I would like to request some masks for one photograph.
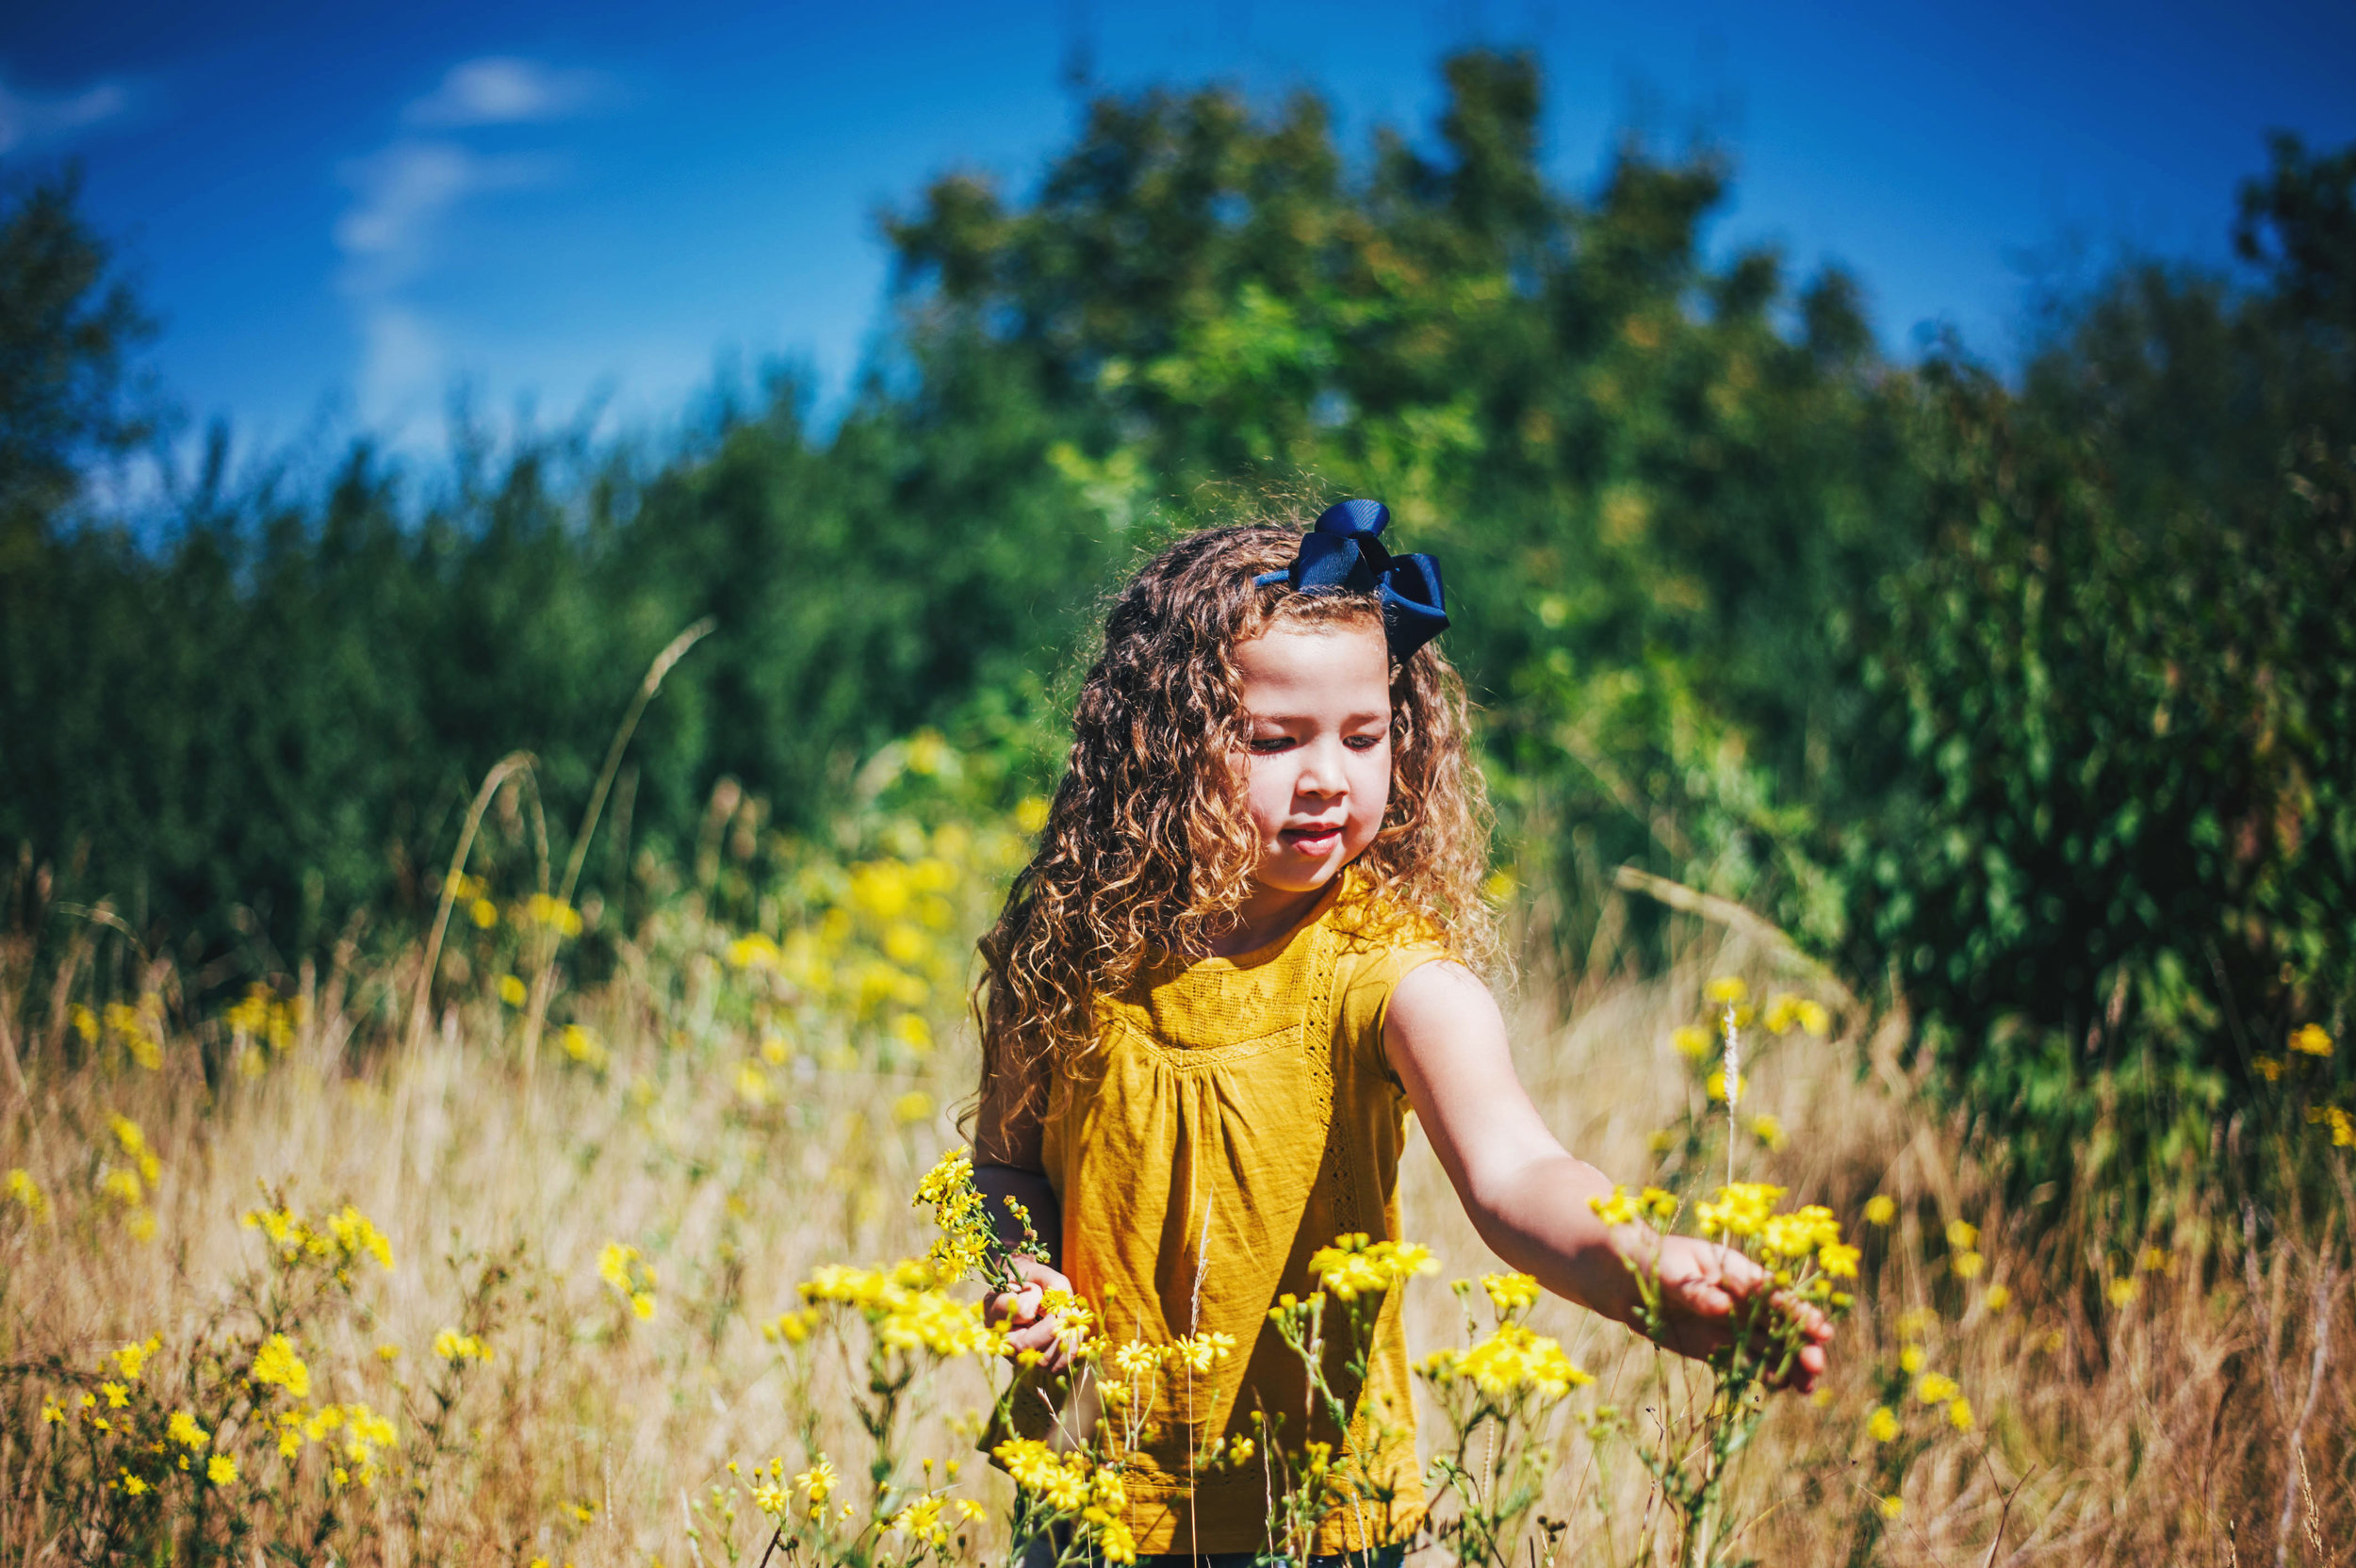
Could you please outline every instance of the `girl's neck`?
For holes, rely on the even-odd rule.
[[[1210,953],[1212,956],[1232,957],[1262,948],[1300,923],[1334,885],[1330,881],[1326,886],[1305,890],[1256,889],[1238,910],[1238,924],[1211,942]],[[1335,879],[1348,874],[1347,867],[1335,874]]]

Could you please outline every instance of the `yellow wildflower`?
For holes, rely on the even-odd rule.
[[[1788,1141],[1786,1132],[1779,1119],[1770,1114],[1762,1114],[1752,1119],[1750,1128],[1755,1137],[1771,1152],[1780,1152]]]
[[[782,956],[778,945],[765,934],[754,933],[738,939],[730,943],[727,951],[727,960],[731,967],[740,970],[778,968]]]
[[[25,1210],[29,1217],[37,1221],[47,1220],[51,1212],[48,1199],[25,1169],[19,1168],[8,1170],[3,1189],[6,1198],[16,1202]]]
[[[1784,1196],[1785,1189],[1766,1184],[1734,1184],[1719,1187],[1716,1201],[1705,1201],[1695,1206],[1698,1224],[1704,1235],[1722,1235],[1731,1238],[1757,1235],[1769,1219],[1774,1204]]]
[[[1481,1278],[1481,1286],[1498,1312],[1506,1313],[1531,1307],[1538,1298],[1540,1288],[1534,1277],[1521,1273],[1488,1273]]]
[[[1887,1226],[1893,1222],[1896,1215],[1896,1206],[1894,1200],[1886,1195],[1876,1195],[1868,1200],[1862,1213],[1868,1222],[1877,1226]]]
[[[2007,1286],[1998,1283],[1988,1287],[1985,1296],[1985,1303],[1991,1313],[2002,1313],[2008,1306],[2012,1294]]]
[[[1885,1405],[1874,1409],[1868,1420],[1867,1430],[1872,1439],[1878,1444],[1885,1444],[1893,1440],[1899,1432],[1899,1423],[1894,1412]]]
[[[904,1126],[930,1119],[935,1109],[935,1103],[931,1096],[921,1090],[910,1090],[897,1097],[892,1103],[892,1113],[895,1121]]]
[[[215,1454],[209,1460],[207,1465],[207,1478],[214,1486],[229,1486],[237,1480],[237,1469],[234,1459],[226,1455]]]
[[[2318,1057],[2328,1057],[2332,1054],[2334,1042],[2331,1036],[2315,1023],[2310,1022],[2303,1025],[2290,1036],[2288,1043],[2292,1052]]]
[[[1333,1296],[1348,1302],[1360,1294],[1382,1294],[1408,1278],[1435,1271],[1438,1266],[1429,1250],[1417,1244],[1387,1241],[1370,1242],[1366,1233],[1340,1235],[1331,1246],[1318,1250],[1310,1260],[1311,1270]]]
[[[1984,1265],[1983,1255],[1976,1251],[1963,1251],[1951,1256],[1950,1266],[1956,1278],[1967,1280],[1974,1278],[1982,1271]]]
[[[1609,1197],[1595,1197],[1589,1200],[1589,1207],[1605,1225],[1615,1227],[1633,1223],[1637,1217],[1635,1202],[1624,1186],[1615,1185]]]
[[[1710,1073],[1706,1081],[1706,1091],[1709,1099],[1714,1102],[1725,1102],[1727,1098],[1726,1074],[1723,1069],[1716,1069]],[[1748,1092],[1750,1086],[1746,1076],[1738,1072],[1733,1083],[1738,1097]]]
[[[1710,1003],[1724,1004],[1742,1004],[1749,995],[1746,983],[1739,976],[1721,976],[1710,981],[1705,988],[1705,996]]]
[[[2283,1073],[2285,1063],[2282,1058],[2264,1054],[2253,1055],[2253,1065],[2261,1076],[2269,1083],[2278,1082]]]
[[[942,1517],[944,1500],[935,1494],[915,1498],[892,1518],[888,1528],[937,1546],[946,1545],[949,1536],[949,1527]]]
[[[1946,1229],[1946,1237],[1951,1250],[1958,1251],[1969,1250],[1976,1247],[1979,1235],[1977,1228],[1969,1222],[1959,1218],[1950,1222]]]
[[[1928,1373],[1921,1377],[1915,1388],[1916,1396],[1925,1404],[1939,1404],[1955,1397],[1958,1392],[1958,1386],[1953,1379],[1943,1374]]]
[[[487,1362],[493,1355],[492,1348],[483,1340],[473,1334],[462,1334],[453,1329],[443,1329],[435,1337],[433,1347],[434,1353],[438,1359],[454,1364],[474,1361]]]
[[[644,1261],[637,1249],[615,1241],[608,1243],[601,1250],[597,1266],[600,1277],[628,1304],[634,1315],[642,1320],[651,1319],[655,1312],[657,1277],[651,1266]]]
[[[567,903],[546,894],[534,893],[526,901],[525,909],[527,919],[565,938],[578,937],[581,932],[583,924],[581,914]]]
[[[1532,1392],[1549,1399],[1561,1398],[1572,1387],[1591,1382],[1593,1378],[1571,1364],[1555,1339],[1537,1334],[1520,1323],[1510,1321],[1502,1324],[1487,1338],[1464,1350],[1441,1349],[1426,1357],[1419,1369],[1434,1381],[1445,1384],[1463,1379],[1471,1380],[1483,1393],[1493,1396]]]
[[[364,1253],[373,1257],[384,1270],[390,1271],[395,1266],[388,1239],[352,1205],[347,1204],[326,1219],[328,1236],[345,1260],[353,1261]]]
[[[1903,1499],[1895,1494],[1882,1496],[1878,1504],[1878,1511],[1885,1520],[1895,1521],[1902,1516],[1904,1509]]]
[[[1921,1370],[1925,1363],[1924,1351],[1920,1346],[1907,1345],[1901,1348],[1900,1367],[1903,1372],[1911,1375]]]
[[[525,1004],[528,995],[527,987],[521,978],[512,973],[503,973],[497,978],[496,988],[499,1000],[508,1006],[521,1007]]]
[[[307,1366],[297,1354],[285,1334],[275,1334],[256,1352],[252,1368],[252,1380],[259,1384],[283,1388],[288,1396],[299,1400],[307,1398],[310,1392],[310,1376]]]
[[[170,1440],[191,1448],[203,1447],[209,1440],[210,1434],[196,1422],[192,1414],[184,1411],[172,1413],[167,1423],[167,1434]]]
[[[608,1063],[608,1054],[596,1036],[579,1023],[565,1025],[558,1038],[567,1057],[594,1070],[602,1070]]]
[[[1681,1055],[1696,1060],[1709,1056],[1714,1049],[1713,1036],[1702,1028],[1691,1024],[1678,1026],[1672,1032],[1672,1044]]]
[[[1948,1401],[1947,1413],[1950,1424],[1958,1431],[1970,1431],[1973,1425],[1973,1415],[1967,1398],[1959,1396]]]
[[[1233,1336],[1224,1332],[1212,1331],[1177,1339],[1167,1348],[1171,1365],[1201,1373],[1208,1372],[1215,1363],[1232,1356],[1235,1342]]]
[[[2105,1288],[2106,1298],[2113,1309],[2122,1309],[2134,1301],[2139,1293],[2139,1284],[2133,1277],[2121,1276],[2112,1280]]]
[[[794,1478],[794,1485],[804,1494],[813,1509],[823,1508],[830,1496],[838,1479],[836,1473],[823,1452],[810,1467]]]
[[[148,1341],[127,1343],[110,1354],[126,1381],[137,1382],[140,1378],[146,1360],[161,1348],[161,1335],[151,1335]]]
[[[1818,1250],[1819,1265],[1827,1276],[1845,1279],[1856,1278],[1860,1250],[1857,1246],[1828,1242]]]

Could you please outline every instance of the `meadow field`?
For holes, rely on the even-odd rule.
[[[206,1017],[169,960],[143,963],[106,911],[82,911],[79,957],[29,993],[21,930],[7,952],[0,1231],[0,1550],[8,1561],[754,1562],[806,1509],[822,1457],[843,1479],[798,1548],[855,1563],[1000,1560],[1015,1488],[974,1451],[1000,1363],[911,1338],[879,1469],[859,1313],[814,1307],[801,1288],[826,1266],[920,1258],[938,1233],[910,1195],[959,1135],[976,1055],[963,1010],[973,938],[1023,851],[1028,806],[1006,821],[868,814],[801,855],[746,922],[712,916],[719,861],[659,884],[642,923],[460,874],[430,1000],[418,1006],[422,941],[378,961],[303,968]],[[1825,1388],[1776,1398],[1735,1467],[1714,1561],[1946,1563],[2337,1563],[2356,1537],[2356,1315],[2348,1307],[2347,1126],[2284,1117],[2285,1159],[2336,1143],[2328,1201],[2264,1215],[2216,1187],[2186,1192],[2153,1228],[2119,1233],[2092,1192],[2033,1229],[2004,1208],[1987,1157],[1898,1065],[1906,1020],[1870,1013],[1754,916],[1658,886],[1614,895],[1677,901],[1667,965],[1637,965],[1605,928],[1577,966],[1530,964],[1510,984],[1521,1071],[1565,1143],[1624,1181],[1706,1198],[1728,1172],[1710,1004],[1745,981],[1748,1037],[1733,1170],[1828,1207],[1862,1254]],[[1709,1418],[1703,1375],[1559,1300],[1530,1316],[1594,1382],[1532,1397],[1524,1413],[1543,1492],[1497,1552],[1448,1538],[1418,1561],[1698,1562],[1638,1454]],[[1437,1254],[1442,1277],[1403,1284],[1414,1355],[1459,1343],[1464,1317],[1442,1281],[1496,1268],[1420,1144],[1401,1175],[1407,1234]],[[83,1000],[100,957],[129,966],[137,1000],[91,1011]],[[2316,1032],[2284,1056],[2283,1092],[2340,1045]],[[1526,939],[1545,913],[1500,886]],[[941,765],[932,739],[898,757]],[[1427,1449],[1448,1423],[1425,1410]]]
[[[1110,1448],[983,1453],[1011,1375],[975,1309],[988,1251],[957,1225],[959,1114],[974,1086],[973,948],[1041,822],[1107,596],[1153,549],[1201,526],[1308,519],[1342,496],[1380,498],[1399,547],[1440,558],[1497,826],[1493,887],[1517,962],[1499,977],[1525,1077],[1564,1143],[1628,1184],[1614,1201],[1736,1241],[1842,1321],[1825,1387],[1767,1398],[1757,1355],[1704,1369],[1498,1274],[1420,1145],[1400,1178],[1410,1250],[1336,1244],[1313,1298],[1277,1309],[1315,1357],[1349,1355],[1346,1320],[1402,1291],[1434,1498],[1418,1564],[2339,1564],[2356,1549],[2356,152],[2275,136],[2230,194],[2231,259],[2123,252],[2026,300],[2018,348],[1876,341],[1868,279],[1724,233],[1738,184],[1732,150],[1627,135],[1576,188],[1549,159],[1537,57],[1474,46],[1437,60],[1430,126],[1354,128],[1314,89],[1269,100],[1218,82],[1094,91],[1061,146],[1021,179],[948,169],[879,215],[892,274],[870,360],[829,411],[793,367],[722,378],[663,434],[493,424],[457,399],[444,460],[384,444],[249,462],[224,425],[199,447],[141,369],[154,321],[68,168],[1,190],[0,456],[0,1563],[925,1564],[1008,1559],[1055,1523],[1063,1568],[1121,1559]],[[1202,1462],[1255,1467],[1290,1530],[1364,1480],[1311,1427],[1226,1431]],[[1089,1342],[1085,1382],[1108,1432],[1222,1346],[1132,1347],[1111,1326]],[[156,450],[152,497],[121,478]]]

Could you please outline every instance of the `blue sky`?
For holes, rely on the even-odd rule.
[[[1379,122],[1429,134],[1441,53],[1476,41],[1536,49],[1547,77],[1546,159],[1559,179],[1590,188],[1616,134],[1633,123],[1673,147],[1702,128],[1736,152],[1740,179],[1717,244],[1775,241],[1802,270],[1836,258],[1862,276],[1885,348],[1909,353],[1924,322],[1946,322],[2000,360],[2012,350],[2028,278],[2085,271],[2124,247],[2222,260],[2235,182],[2260,167],[2264,132],[2287,127],[2327,146],[2356,138],[2356,6],[2278,4],[1756,4],[1198,3],[1115,6],[1074,0],[956,6],[410,0],[403,5],[102,0],[14,8],[0,22],[0,174],[80,158],[88,213],[115,239],[165,330],[152,363],[194,418],[228,417],[243,452],[332,449],[363,429],[413,448],[436,443],[453,385],[497,417],[531,402],[552,424],[603,395],[606,426],[660,431],[727,365],[794,358],[838,397],[878,324],[887,263],[874,216],[948,168],[982,168],[1021,191],[1075,124],[1066,65],[1082,50],[1100,87],[1226,79],[1267,98],[1306,82],[1329,93],[1352,148]]]

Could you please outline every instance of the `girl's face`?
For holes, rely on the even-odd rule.
[[[1280,626],[1235,648],[1249,734],[1246,749],[1230,760],[1247,785],[1249,816],[1260,841],[1258,910],[1244,911],[1250,923],[1301,894],[1317,891],[1375,841],[1385,813],[1392,776],[1389,651],[1379,625],[1370,621],[1306,628]]]

